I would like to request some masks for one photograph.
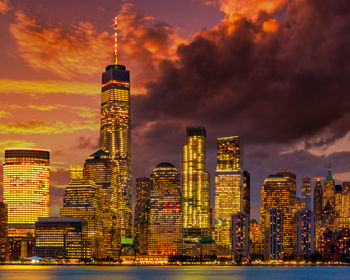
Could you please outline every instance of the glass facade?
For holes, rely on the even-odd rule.
[[[311,209],[311,178],[309,177],[303,177],[302,180],[302,204],[304,209],[312,210]]]
[[[231,237],[231,217],[243,211],[243,182],[242,149],[240,144],[240,140],[238,136],[231,137],[219,138],[217,140],[217,165],[215,177],[215,239],[218,246],[218,256],[231,256],[231,246],[232,242]]]
[[[210,178],[209,174],[206,170],[206,131],[204,127],[189,127],[187,131],[186,143],[183,147],[183,175],[182,183],[183,183],[182,195],[183,205],[183,220],[184,240],[190,242],[198,242],[204,236],[211,236],[210,194]]]
[[[115,206],[116,208],[116,227],[119,232],[120,238],[128,238],[132,237],[132,195],[131,178],[132,174],[131,157],[131,142],[130,111],[130,72],[122,65],[111,65],[106,67],[106,71],[102,75],[101,112],[100,145],[101,149],[109,154],[111,160],[115,161],[117,170],[113,176],[117,176],[115,190],[117,202]]]
[[[142,255],[146,255],[148,246],[149,227],[150,219],[150,200],[152,185],[150,178],[142,177],[144,178],[136,178],[136,203],[135,207],[134,228],[134,238],[136,243],[138,244],[139,252]]]
[[[50,218],[39,218],[35,225],[35,234],[36,238],[35,243],[35,256],[43,258],[62,259],[71,260],[69,259],[78,260],[82,260],[91,257],[86,245],[87,235],[87,225],[83,218],[62,218],[52,217]]]
[[[342,196],[341,194],[342,200],[341,217],[345,217],[350,218],[350,182],[344,182],[342,185]]]
[[[26,236],[27,233],[34,233],[34,227],[35,223],[39,217],[49,217],[49,191],[50,152],[46,150],[30,149],[5,149],[5,162],[3,166],[3,195],[4,201],[8,208],[9,236]]]
[[[297,253],[300,255],[306,255],[313,254],[315,251],[315,243],[316,239],[315,236],[315,231],[316,221],[315,214],[308,209],[306,209],[302,211],[297,213],[296,217],[297,225]]]
[[[329,170],[328,175],[324,183],[324,194],[323,207],[325,210],[326,206],[327,206],[327,211],[329,211],[333,213],[334,215],[335,209],[335,184],[332,175],[330,167]],[[329,205],[328,207],[327,205],[328,203]]]
[[[240,212],[235,215],[232,216],[231,236],[232,244],[232,256],[237,256],[241,255],[245,257],[248,257],[249,253],[250,235],[249,237],[249,217],[247,214],[243,213]]]
[[[321,184],[320,178],[318,176],[316,184],[314,188],[314,211],[317,220],[320,220],[322,216],[323,204],[323,188]]]
[[[67,187],[63,199],[63,207],[60,211],[60,217],[70,217],[83,218],[87,223],[87,248],[88,254],[93,256],[95,258],[100,258],[104,256],[103,249],[104,249],[102,235],[102,218],[101,213],[102,203],[100,187],[96,185],[94,181],[81,179],[73,179]]]
[[[182,251],[182,224],[181,201],[181,194],[180,175],[175,167],[169,163],[160,163],[153,170],[151,176],[152,188],[150,194],[150,216],[149,227],[148,250],[148,255],[181,255]]]

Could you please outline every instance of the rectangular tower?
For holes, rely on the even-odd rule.
[[[232,137],[217,138],[217,165],[215,177],[215,237],[218,248],[218,255],[223,256],[231,256],[231,217],[243,211],[243,174],[242,153],[239,136],[234,136]]]
[[[297,213],[296,217],[297,223],[297,253],[300,255],[306,255],[313,254],[315,251],[315,240],[316,242],[315,235],[316,219],[314,213],[307,209]]]
[[[186,143],[183,147],[183,186],[182,190],[183,212],[183,220],[184,240],[187,242],[198,242],[202,237],[211,235],[210,194],[210,179],[209,174],[206,170],[206,131],[204,127],[188,127],[187,132]]]
[[[311,210],[311,178],[309,177],[303,177],[302,180],[302,204],[304,209]]]

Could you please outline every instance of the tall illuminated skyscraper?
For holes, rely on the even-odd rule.
[[[250,173],[247,171],[243,171],[243,212],[247,214],[248,215],[250,215]]]
[[[26,236],[27,233],[34,233],[35,223],[39,217],[49,217],[49,182],[50,160],[50,152],[46,150],[32,149],[5,149],[5,162],[3,166],[3,191],[4,203],[7,204],[8,212],[9,236]]]
[[[63,200],[63,207],[60,211],[60,216],[64,218],[67,217],[83,218],[87,224],[87,241],[90,243],[86,246],[89,253],[95,258],[100,258],[105,256],[103,251],[104,247],[102,243],[103,239],[101,208],[102,208],[102,201],[100,188],[94,181],[81,179],[73,179],[66,188]]]
[[[341,213],[341,217],[346,217],[350,218],[350,182],[343,182],[342,187],[342,204]]]
[[[311,210],[307,209],[305,209],[302,211],[297,213],[296,217],[297,231],[297,253],[300,255],[306,255],[313,254],[315,251],[315,245],[316,237],[315,239],[316,221],[315,215]]]
[[[264,244],[264,253],[266,257],[269,257],[270,252],[270,227],[269,223],[272,221],[270,216],[271,210],[278,211],[278,213],[272,212],[278,216],[283,216],[283,226],[282,224],[283,232],[283,250],[282,255],[295,253],[296,240],[293,239],[295,224],[293,224],[293,209],[292,204],[294,200],[294,189],[290,183],[290,178],[296,176],[292,173],[285,177],[281,174],[269,175],[265,180],[261,190],[261,208],[260,217],[261,243]],[[278,257],[279,255],[274,253],[270,257]]]
[[[302,200],[303,208],[306,209],[311,210],[311,178],[309,177],[303,177],[302,180]]]
[[[186,143],[183,147],[183,186],[182,190],[183,212],[183,220],[184,242],[198,242],[204,236],[211,236],[210,194],[210,179],[209,174],[206,170],[206,131],[204,127],[188,127],[187,132]]]
[[[242,148],[240,144],[240,140],[238,136],[232,137],[217,138],[217,164],[215,180],[215,237],[218,248],[218,255],[222,255],[231,256],[231,234],[232,216],[242,212],[243,208],[243,191]]]
[[[116,162],[117,170],[116,174],[117,178],[116,193],[117,202],[116,206],[117,210],[117,227],[120,231],[121,238],[128,238],[132,237],[132,191],[131,182],[132,176],[131,153],[130,100],[130,74],[124,65],[118,64],[117,39],[117,16],[115,19],[115,59],[114,64],[106,67],[106,71],[102,75],[101,113],[100,143],[101,149],[109,154],[110,158]]]
[[[134,238],[139,248],[139,252],[142,256],[147,254],[149,231],[150,217],[150,199],[152,186],[152,182],[149,178],[143,177],[136,179],[136,203],[135,207],[134,230]]]
[[[314,211],[317,220],[320,220],[322,216],[323,204],[323,188],[319,177],[317,177],[317,181],[315,186],[314,189]]]
[[[335,185],[335,213],[336,217],[340,217],[341,216],[342,202],[342,186],[340,185]]]
[[[331,168],[329,168],[329,171],[326,179],[324,185],[324,195],[323,208],[325,209],[327,207],[328,210],[333,213],[335,212],[335,185],[334,180],[332,176]],[[328,203],[329,205],[328,207],[327,205]]]
[[[148,255],[178,255],[182,253],[182,224],[181,201],[181,194],[180,175],[177,170],[171,163],[164,162],[157,165],[153,170],[151,176],[152,188],[150,194],[150,215],[149,226],[148,249]]]

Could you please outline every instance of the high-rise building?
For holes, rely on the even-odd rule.
[[[248,215],[250,215],[250,173],[247,171],[243,171],[243,212],[247,214]]]
[[[341,217],[350,217],[350,182],[343,182],[342,187],[342,202]]]
[[[1,202],[0,203],[0,262],[3,261],[7,260],[9,256],[9,249],[8,242],[9,244],[8,235],[8,218],[7,207],[5,203]]]
[[[268,220],[268,237],[267,242],[268,252],[269,253],[265,252],[265,259],[283,259],[284,255],[285,255],[284,240],[285,235],[284,230],[285,230],[284,226],[285,222],[285,211],[280,209],[273,208],[269,211]]]
[[[323,205],[323,188],[319,177],[317,177],[317,181],[315,186],[314,189],[314,211],[317,220],[321,219],[322,215]]]
[[[341,216],[342,202],[342,186],[340,185],[335,185],[335,213],[336,217],[340,217]]]
[[[63,207],[60,211],[60,216],[64,218],[69,217],[83,218],[87,223],[87,246],[88,254],[98,259],[104,257],[104,253],[102,225],[101,212],[102,204],[100,188],[94,181],[81,179],[73,179],[66,188],[63,200]]]
[[[254,219],[251,219],[250,222],[250,254],[260,255],[261,253],[261,244],[259,223]]]
[[[132,238],[132,185],[131,187],[132,171],[131,140],[131,131],[130,122],[131,118],[130,111],[130,74],[124,65],[118,64],[118,56],[117,49],[115,49],[115,59],[114,64],[106,67],[106,71],[102,75],[101,112],[100,142],[100,146],[102,150],[109,154],[111,160],[116,161],[116,174],[111,176],[118,176],[115,180],[117,182],[115,188],[117,202],[115,206],[117,208],[116,217],[116,229],[119,230],[120,238]],[[115,22],[115,39],[117,39],[117,19]]]
[[[164,162],[157,165],[153,170],[151,175],[152,187],[150,194],[150,216],[149,227],[148,250],[148,255],[178,255],[182,253],[182,224],[181,201],[181,194],[180,175],[175,167],[170,163]]]
[[[297,253],[300,255],[306,255],[313,254],[315,251],[315,244],[316,240],[315,235],[316,225],[316,221],[315,214],[308,209],[306,209],[302,211],[297,213],[296,217],[297,225]]]
[[[324,194],[323,207],[325,210],[326,206],[330,212],[335,213],[335,185],[334,180],[332,176],[331,168],[329,168],[329,171],[326,179],[324,183]],[[326,205],[329,204],[329,206]]]
[[[223,256],[230,256],[232,251],[231,248],[232,243],[231,232],[231,224],[232,215],[235,215],[243,211],[243,182],[242,149],[240,144],[240,140],[238,136],[232,137],[217,138],[217,165],[215,177],[215,237],[218,248],[218,255]]]
[[[306,209],[311,210],[311,177],[303,177],[302,180],[302,200],[303,208]]]
[[[80,165],[71,165],[70,168],[70,181],[77,179],[83,179],[83,175],[84,167]]]
[[[210,193],[210,179],[209,174],[206,170],[206,131],[204,127],[188,127],[187,132],[186,143],[183,147],[183,181],[182,196],[183,206],[183,225],[184,241],[189,242],[199,242],[202,236],[211,236]]]
[[[269,224],[271,220],[270,214],[273,209],[278,210],[278,213],[273,212],[274,215],[281,216],[283,213],[283,226],[282,224],[283,242],[282,250],[283,255],[295,253],[296,239],[294,243],[295,236],[293,218],[294,209],[292,205],[295,200],[294,189],[290,181],[292,173],[289,174],[287,178],[280,174],[270,175],[265,180],[261,190],[261,206],[260,219],[261,243],[264,244],[264,253],[266,257],[279,258],[279,253],[271,253],[270,227]]]
[[[103,251],[105,256],[111,258],[116,258],[119,256],[119,252],[121,248],[121,236],[120,229],[117,228],[117,190],[117,165],[116,161],[110,159],[109,154],[101,150],[98,150],[87,158],[84,165],[83,175],[85,180],[91,180],[95,182],[97,186],[100,186],[101,197],[102,201],[101,216],[103,232],[103,241],[102,243],[104,247]]]
[[[39,217],[49,217],[49,182],[50,160],[50,152],[46,150],[32,149],[5,149],[5,162],[3,166],[3,192],[4,202],[8,208],[8,216],[9,236],[26,236],[28,232],[34,234],[34,229],[35,223]]]
[[[61,259],[70,260],[82,260],[92,258],[86,245],[87,235],[87,225],[83,218],[65,218],[51,217],[49,218],[39,218],[35,225],[35,256],[43,258]]]
[[[231,221],[232,223],[231,228],[232,256],[234,257],[239,256],[248,257],[249,255],[250,236],[249,235],[249,216],[244,213],[240,212],[232,216]]]
[[[152,185],[150,178],[143,177],[136,179],[136,203],[135,207],[134,228],[134,236],[135,242],[138,246],[139,252],[142,256],[147,254],[149,231],[150,215],[150,197],[151,193]]]

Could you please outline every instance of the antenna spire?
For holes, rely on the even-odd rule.
[[[116,13],[115,17],[114,26],[114,64],[117,65],[118,65],[118,17]]]

